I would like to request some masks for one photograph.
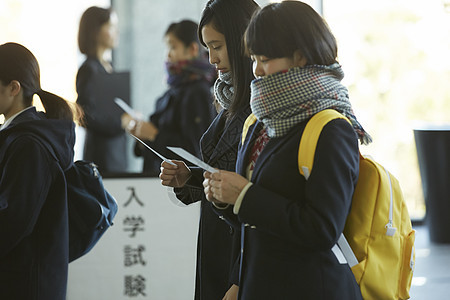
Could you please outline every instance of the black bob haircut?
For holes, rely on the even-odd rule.
[[[306,60],[306,65],[330,65],[336,62],[337,56],[337,45],[336,40],[325,21],[315,10],[305,3],[298,1],[282,1],[284,2],[270,4],[265,7],[256,14],[252,19],[246,31],[245,37],[246,51],[248,55],[263,55],[269,58],[292,57],[297,50]]]

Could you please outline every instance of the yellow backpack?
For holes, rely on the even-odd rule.
[[[336,246],[332,250],[341,262],[340,254],[345,257],[344,261],[348,262],[360,287],[363,299],[371,300],[409,299],[409,292],[414,269],[415,257],[414,248],[415,232],[412,228],[411,222],[399,184],[396,178],[381,165],[370,158],[360,155],[360,165],[359,176],[352,200],[351,210],[347,218],[345,228]],[[307,179],[312,171],[316,146],[323,127],[332,120],[339,118],[349,120],[337,111],[330,109],[319,112],[308,122],[300,142],[298,157],[298,165],[300,173]],[[250,125],[256,121],[255,116],[250,115],[244,125],[242,137],[243,142]]]

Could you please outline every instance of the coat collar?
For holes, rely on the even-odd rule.
[[[271,138],[259,156],[256,163],[252,176],[251,181],[254,182],[257,177],[270,157],[275,152],[290,139],[296,134],[300,136],[302,134],[298,129],[298,125],[289,132],[283,136],[275,138]],[[239,156],[237,166],[237,170],[241,175],[245,173],[247,169],[249,162],[248,160],[250,155],[250,152],[257,137],[260,131],[263,127],[262,122],[258,121],[249,128],[248,134],[245,141],[243,146],[239,152]]]
[[[247,117],[251,111],[249,105],[248,107],[235,115],[232,119],[228,120],[223,110],[220,112],[202,139],[202,146],[203,160],[213,166],[225,155],[227,155],[231,152],[237,153],[238,146],[240,141],[243,125]]]

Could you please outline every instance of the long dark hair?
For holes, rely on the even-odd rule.
[[[336,40],[324,19],[310,6],[300,1],[282,1],[284,2],[270,4],[261,9],[252,19],[247,29],[245,36],[245,40],[248,53],[253,54],[266,56],[270,58],[293,57],[295,51],[300,51],[300,53],[306,60],[306,64],[330,65],[336,62],[337,54],[337,45]]]
[[[112,8],[104,8],[93,6],[87,9],[82,15],[80,21],[78,35],[78,44],[80,52],[89,56],[96,56],[97,44],[97,38],[99,33],[102,26],[110,21],[112,12]]]
[[[230,107],[228,110],[228,116],[231,117],[248,105],[250,97],[250,82],[254,79],[252,71],[252,64],[250,59],[245,53],[245,49],[243,39],[246,28],[252,16],[259,8],[258,4],[251,0],[209,0],[203,10],[201,19],[199,23],[198,32],[200,42],[206,47],[201,34],[202,29],[205,25],[210,24],[219,32],[225,36],[225,38],[233,83],[234,91],[233,99]]]
[[[47,118],[52,119],[57,119],[74,120],[76,115],[67,101],[52,93],[42,90],[40,84],[40,71],[38,62],[34,55],[25,47],[16,43],[6,43],[0,46],[0,81],[6,85],[15,80],[19,82],[22,88],[25,108],[32,105],[33,95],[38,94],[45,109]],[[82,110],[76,110],[78,114]]]

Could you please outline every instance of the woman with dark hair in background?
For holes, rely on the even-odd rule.
[[[39,64],[33,54],[23,46],[15,43],[7,43],[0,46],[0,114],[4,115],[5,121],[0,130],[0,299],[29,300],[65,299],[66,295],[68,264],[68,218],[64,171],[72,165],[73,161],[75,136],[74,113],[69,105],[64,99],[41,89]],[[34,95],[38,95],[46,112],[37,112],[32,103]]]
[[[202,44],[208,49],[210,62],[219,72],[219,76],[214,85],[214,94],[220,110],[218,115],[203,136],[200,143],[202,159],[213,167],[233,171],[235,170],[237,151],[244,121],[250,113],[249,99],[250,95],[250,83],[253,78],[250,59],[245,55],[243,44],[243,35],[252,15],[260,7],[252,0],[209,0],[203,11],[198,30],[199,38]],[[175,193],[179,200],[186,204],[201,201],[201,208],[197,252],[197,271],[195,300],[226,299],[236,299],[238,288],[237,284],[239,275],[238,263],[239,241],[239,227],[234,227],[220,219],[216,213],[212,210],[211,203],[206,200],[202,185],[203,177],[201,168],[187,167],[182,161],[175,161],[177,168],[163,162],[160,177],[163,185],[174,187]]]
[[[256,78],[251,85],[251,106],[253,115],[246,122],[248,132],[239,150],[236,168],[238,174],[224,170],[214,173],[205,172],[205,192],[209,200],[232,205],[224,213],[225,219],[238,220],[242,225],[241,275],[239,285],[239,298],[247,300],[260,299],[335,299],[362,300],[361,292],[349,265],[339,259],[335,245],[343,230],[351,206],[353,194],[359,173],[359,158],[358,139],[366,145],[371,139],[354,116],[347,89],[341,82],[344,74],[337,60],[337,43],[326,23],[310,6],[299,1],[284,1],[266,6],[253,17],[248,27],[245,37],[247,49],[254,62],[254,74]],[[314,168],[307,179],[300,174],[298,164],[299,145],[308,119],[325,109],[333,109],[344,115],[348,120],[338,119],[331,121],[323,128],[315,150]]]
[[[76,79],[76,87],[78,95],[77,103],[82,107],[85,113],[85,118],[86,134],[85,138],[83,159],[95,162],[98,166],[101,172],[124,172],[127,170],[126,140],[125,131],[122,129],[121,118],[112,118],[105,114],[103,106],[99,105],[100,99],[96,98],[96,87],[92,79],[99,74],[113,73],[113,67],[106,57],[109,51],[116,46],[117,40],[117,16],[111,9],[107,9],[93,6],[87,9],[82,15],[79,26],[78,41],[80,52],[86,55],[86,59],[79,69]]]
[[[199,142],[202,135],[214,118],[216,114],[212,104],[213,100],[211,88],[217,73],[207,60],[207,54],[201,46],[198,40],[197,30],[198,26],[195,22],[188,20],[183,20],[179,22],[170,24],[164,35],[168,51],[166,65],[168,90],[157,100],[155,112],[149,118],[149,122],[133,119],[127,113],[122,116],[122,126],[167,158],[174,154],[165,147],[170,146],[181,147],[200,158],[200,149]],[[144,158],[143,172],[151,176],[158,176],[160,172],[161,162],[160,158],[140,144],[138,141],[135,145],[135,154]]]

